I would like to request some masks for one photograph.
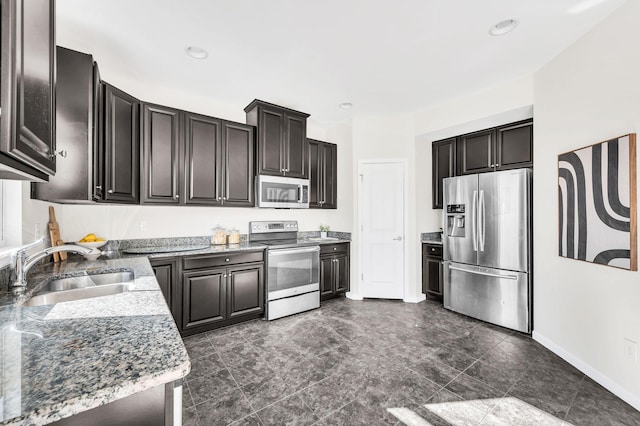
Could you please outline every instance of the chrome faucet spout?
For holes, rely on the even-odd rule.
[[[16,291],[26,288],[26,276],[28,271],[40,260],[45,257],[57,252],[64,251],[81,254],[88,254],[92,252],[92,249],[74,245],[65,245],[50,247],[45,249],[30,256],[27,256],[26,251],[26,250],[33,245],[21,249],[17,252],[16,257],[15,269],[16,273],[16,280],[10,285]]]

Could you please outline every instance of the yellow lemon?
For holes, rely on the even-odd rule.
[[[96,235],[92,233],[88,233],[82,240],[84,242],[95,242],[97,237],[96,236]]]

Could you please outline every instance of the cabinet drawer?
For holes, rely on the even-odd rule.
[[[338,243],[336,244],[326,244],[320,245],[320,255],[325,255],[339,253],[349,253],[349,243]]]
[[[252,251],[250,252],[231,252],[222,254],[190,256],[183,258],[183,270],[196,269],[224,266],[226,265],[256,262],[264,262],[264,251]]]
[[[423,248],[422,251],[424,256],[442,258],[443,254],[443,249],[442,245],[432,244],[423,244]]]

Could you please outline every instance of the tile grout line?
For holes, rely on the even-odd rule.
[[[569,413],[574,404],[576,399],[585,380],[586,376],[586,375],[583,374],[582,378],[571,401],[569,405],[569,407],[566,414],[565,415],[561,421],[566,422],[566,420],[569,415]]]

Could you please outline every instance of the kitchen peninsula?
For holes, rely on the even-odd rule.
[[[0,347],[2,395],[0,424],[59,424],[157,424],[163,418],[168,425],[181,416],[182,380],[190,371],[190,360],[147,258],[133,258],[90,261],[80,260],[39,266],[30,273],[25,295],[17,298],[6,292],[1,295],[0,320],[2,327],[2,343]],[[27,307],[22,305],[30,294],[57,276],[74,276],[118,271],[132,271],[136,279],[128,285],[128,290],[118,294],[50,305]]]

